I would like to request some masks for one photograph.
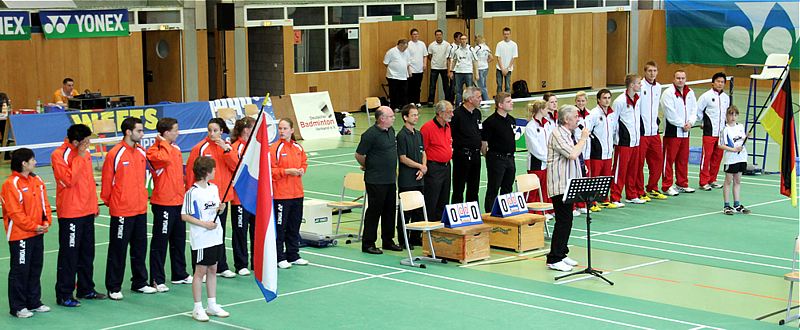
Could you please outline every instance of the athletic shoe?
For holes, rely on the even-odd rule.
[[[308,265],[309,263],[310,262],[302,258],[300,258],[296,260],[291,262],[291,264],[295,265],[299,265],[303,266],[304,265]]]
[[[701,190],[707,191],[711,191],[712,189],[711,185],[709,184],[705,184],[700,187]]]
[[[562,262],[568,265],[573,267],[578,265],[578,262],[568,257],[564,257],[566,258],[562,259]]]
[[[646,194],[644,194],[640,196],[639,199],[643,200],[643,201],[647,202],[651,201],[651,198]]]
[[[656,199],[663,200],[668,198],[667,196],[656,190],[653,190],[647,193],[647,195],[652,199]]]
[[[157,289],[147,285],[131,291],[142,293],[145,294],[152,294],[158,292]]]
[[[25,308],[21,310],[20,310],[15,313],[15,316],[18,318],[29,318],[33,316],[34,314],[26,308]]]
[[[584,208],[578,208],[577,210],[582,214],[586,214],[588,212],[587,208],[583,207]]]
[[[423,106],[419,103],[417,103],[415,104],[417,108],[421,108]]]
[[[31,312],[44,313],[48,312],[52,309],[49,306],[45,305],[40,305],[40,306],[30,311],[33,311]]]
[[[201,322],[205,322],[209,321],[209,317],[206,312],[206,311],[201,308],[195,308],[192,313],[192,318],[196,320]]]
[[[614,203],[610,202],[609,202],[605,202],[601,204],[603,208],[615,209],[619,207]]]
[[[217,273],[217,276],[218,275],[225,278],[232,278],[236,277],[236,273],[228,269],[220,273]]]
[[[690,187],[681,187],[676,185],[678,191],[682,193],[691,193],[695,192],[695,189]]]
[[[203,275],[202,282],[202,283],[206,283],[206,275]]]
[[[664,192],[666,195],[671,196],[678,196],[681,191],[675,186],[672,186]]]
[[[548,213],[544,215],[546,220],[544,221],[548,221],[553,219],[555,217],[551,214]]]
[[[216,304],[212,305],[209,305],[209,306],[206,310],[207,315],[212,316],[216,316],[222,318],[224,318],[230,316],[230,313],[222,309],[220,305]]]
[[[742,205],[741,205],[734,207],[734,208],[737,213],[747,214],[750,214],[751,212],[750,210],[746,208]]]
[[[251,272],[246,268],[242,268],[236,273],[241,276],[247,276],[251,274]]]
[[[729,206],[725,206],[723,209],[723,213],[726,215],[733,215],[735,213],[735,209]]]
[[[107,296],[105,294],[99,293],[95,291],[96,292],[92,292],[81,297],[82,299],[97,300],[102,300],[106,299]]]
[[[278,267],[281,269],[286,269],[291,268],[292,264],[285,260],[283,260],[278,263]]]
[[[192,276],[187,276],[186,278],[179,280],[172,280],[171,283],[174,284],[192,284],[193,278]]]
[[[645,202],[646,201],[639,199],[641,198],[635,198],[631,199],[626,199],[627,204],[628,203],[637,204],[644,204]]]
[[[78,307],[82,304],[79,301],[74,298],[68,298],[64,300],[59,299],[57,300],[57,304],[61,306],[68,307]]]
[[[157,292],[162,293],[167,292],[169,291],[169,287],[168,287],[164,284],[159,284],[155,287],[157,291]]]
[[[579,211],[575,210],[573,210],[572,213],[573,217],[576,217],[581,215],[581,213]]]
[[[112,300],[121,300],[124,298],[122,293],[120,292],[110,292],[108,295],[108,297]]]
[[[621,208],[625,207],[625,204],[620,202],[613,202],[613,203],[615,206],[615,208]]]
[[[723,188],[723,185],[720,184],[716,182],[712,182],[710,185],[711,187],[715,189],[719,189]]]
[[[589,210],[594,213],[595,212],[599,212],[603,209],[601,207],[597,205],[593,205]]]
[[[567,272],[572,271],[573,267],[569,265],[562,260],[556,263],[552,264],[547,264],[547,267],[552,270],[562,271],[563,272]]]

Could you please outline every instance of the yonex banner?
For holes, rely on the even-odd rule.
[[[29,12],[23,11],[0,11],[0,40],[29,40],[31,37],[31,31],[30,16]]]
[[[46,38],[51,39],[78,38],[129,36],[129,17],[127,9],[112,9],[110,10],[90,10],[68,11],[43,11],[39,12],[40,20],[43,32]]]
[[[732,1],[684,0],[666,0],[666,9],[667,61],[673,63],[688,63],[733,66],[742,63],[764,63],[768,54],[776,53],[785,54],[796,54],[800,48],[798,41],[800,37],[800,3],[796,0],[771,1],[757,0]],[[800,68],[800,61],[793,61],[791,68]]]

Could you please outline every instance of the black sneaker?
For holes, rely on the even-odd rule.
[[[77,307],[82,306],[80,302],[74,298],[70,297],[71,298],[63,299],[65,300],[59,299],[57,300],[57,304],[61,306],[68,307]]]
[[[107,298],[108,297],[104,294],[96,292],[90,292],[92,293],[87,294],[80,298],[83,298],[81,299],[99,300],[103,300]]]
[[[735,213],[735,209],[729,206],[725,206],[723,210],[723,213],[726,215],[733,215]]]
[[[748,214],[752,213],[751,212],[750,210],[746,208],[742,205],[739,205],[734,208],[737,213]]]

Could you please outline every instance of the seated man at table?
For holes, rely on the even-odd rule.
[[[61,105],[67,105],[69,98],[76,96],[79,94],[74,87],[75,84],[72,78],[66,77],[62,82],[62,87],[54,91],[54,93],[52,102]]]

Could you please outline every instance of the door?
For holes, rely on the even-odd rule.
[[[264,95],[268,91],[272,95],[283,95],[285,90],[284,71],[284,62],[283,27],[279,26],[274,26],[270,27],[251,27],[247,29],[248,40],[249,82],[250,96],[259,96]]]
[[[163,101],[183,102],[183,85],[182,40],[182,31],[143,31],[144,57],[145,104],[156,104]]]
[[[624,85],[625,76],[627,75],[629,48],[629,12],[609,12],[607,18],[607,85]]]

